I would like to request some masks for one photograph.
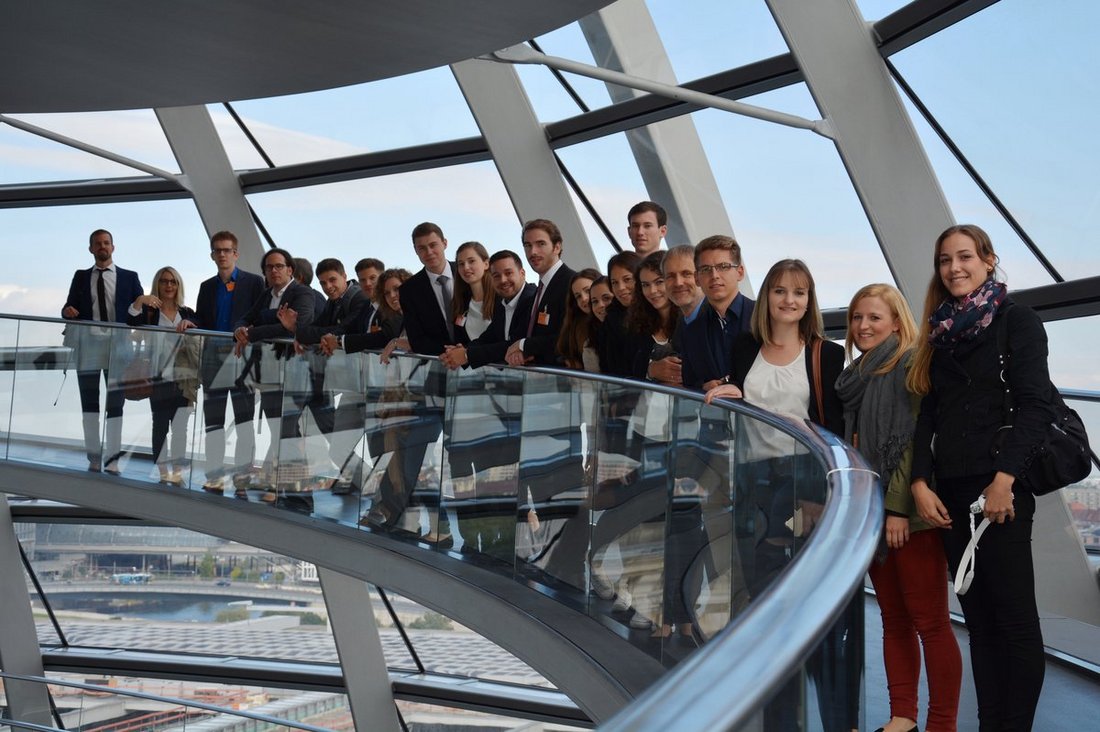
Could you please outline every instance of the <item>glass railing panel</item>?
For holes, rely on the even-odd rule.
[[[230,336],[199,335],[201,404],[193,423],[192,473],[186,477],[185,485],[196,490],[204,487],[233,496],[237,487],[242,490],[242,498],[258,479],[253,470],[257,438],[256,395],[253,388],[255,371],[249,368],[254,362],[251,357],[253,346],[248,346],[240,357],[234,354],[234,341]]]
[[[1062,491],[1069,507],[1078,533],[1086,550],[1092,553],[1100,553],[1100,469],[1094,464],[1091,474],[1077,484],[1067,487]],[[1088,432],[1093,452],[1097,452],[1100,447],[1100,392],[1069,392],[1065,394],[1065,400],[1068,406],[1078,412]]]
[[[93,338],[88,328],[74,322],[27,321],[19,321],[19,340],[16,350],[16,369],[11,380],[11,414],[8,445],[8,458],[38,464],[84,470],[91,466],[85,446],[85,435],[96,450],[96,460],[99,461],[99,445],[102,439],[101,411],[98,406],[86,416],[82,415],[78,370],[93,360],[87,348],[78,359],[78,347],[86,343],[95,345],[102,353],[102,366],[107,364],[111,338],[108,329],[100,328]],[[85,377],[83,382],[90,385],[90,378]],[[98,389],[104,390],[101,380]]]
[[[11,729],[91,729],[125,731],[149,730],[223,729],[276,731],[346,729],[353,723],[347,696],[329,692],[284,690],[261,687],[149,679],[64,674],[46,678],[2,674],[0,689],[33,693],[44,684],[54,707],[53,726],[21,720],[7,723]]]
[[[582,452],[582,426],[579,416],[579,395],[573,388],[576,382],[568,377],[545,373],[529,372],[525,375],[522,409],[515,547],[517,578],[531,580],[548,589],[565,592],[562,596],[583,606],[586,602],[587,581],[585,567],[591,513],[589,489]]]
[[[10,432],[15,377],[20,370],[35,369],[40,362],[43,368],[60,356],[53,348],[33,353],[29,350],[23,353],[18,349],[19,333],[21,324],[18,320],[0,319],[0,433],[4,438],[4,444],[0,446],[0,456],[7,457],[9,447],[7,437]]]
[[[632,641],[659,654],[662,628],[666,625],[664,595],[665,536],[670,488],[671,396],[661,393],[649,393],[633,385],[602,383],[595,412],[598,440],[596,480],[592,496],[591,536],[589,549],[592,598],[601,613],[616,622]]]
[[[520,372],[490,367],[453,371],[449,377],[444,446],[443,503],[450,527],[450,536],[442,535],[436,546],[461,552],[509,574],[513,571],[516,558],[518,467],[520,454],[524,375]]]
[[[381,458],[375,463],[370,508],[361,523],[367,527],[405,538],[415,538],[433,531],[450,532],[445,521],[442,529],[437,528],[441,482],[443,415],[447,394],[446,370],[436,360],[411,357],[396,357],[385,368],[382,391],[373,417],[381,431]]]
[[[670,424],[672,441],[668,462],[671,485],[671,502],[665,546],[664,613],[661,631],[665,660],[674,660],[721,630],[748,602],[745,574],[740,559],[738,524],[733,498],[733,424],[728,410],[682,397],[673,399]]]

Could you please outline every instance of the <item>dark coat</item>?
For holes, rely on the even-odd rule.
[[[538,317],[543,318],[545,323],[536,322],[530,337],[526,337],[523,344],[524,356],[533,357],[535,365],[557,365],[559,358],[557,347],[557,340],[564,323],[568,298],[571,297],[569,286],[575,272],[563,263],[545,288],[538,306]]]
[[[701,389],[704,383],[727,376],[727,372],[717,360],[711,347],[711,343],[720,342],[723,337],[722,326],[712,306],[705,301],[696,318],[683,327],[680,341],[682,364],[682,377],[685,388]],[[740,312],[735,324],[737,337],[750,331],[755,302],[742,294],[734,301],[734,305]]]
[[[295,335],[297,340],[304,345],[318,344],[323,334],[332,334],[338,336],[353,332],[362,327],[362,314],[368,303],[368,299],[357,283],[349,282],[345,292],[334,301],[325,300],[321,311],[316,311],[313,323],[304,326],[299,323]]]
[[[422,269],[402,284],[399,290],[401,307],[404,319],[404,328],[413,351],[425,355],[440,355],[446,345],[454,345],[464,342],[465,331],[455,326],[453,338],[448,330],[448,319],[444,318],[434,289],[434,285],[426,269]],[[454,263],[449,263],[452,282],[458,276]]]
[[[238,269],[231,300],[232,304],[230,318],[231,327],[245,316],[264,292],[266,287],[264,280],[260,275]],[[217,289],[220,278],[216,275],[201,282],[195,312],[195,318],[190,319],[197,326],[206,330],[217,330]]]
[[[953,350],[935,349],[930,368],[931,391],[923,398],[915,432],[912,479],[949,478],[985,475],[1000,471],[1016,476],[1020,474],[1031,447],[1041,441],[1053,416],[1047,360],[1047,337],[1041,320],[1032,309],[1006,299],[989,327],[973,341],[959,344]],[[1007,326],[1009,361],[1007,374],[1016,410],[1014,427],[1005,437],[1004,444],[996,458],[992,453],[995,435],[1004,423],[1004,385],[1000,377],[996,331],[999,326]]]
[[[812,369],[813,349],[812,344],[806,344],[804,362],[810,389],[810,400],[808,412],[811,421],[843,437],[844,429],[843,404],[835,389],[837,379],[843,370],[845,357],[843,347],[830,341],[823,341],[821,351],[821,370],[822,400],[824,415],[819,414],[817,406],[817,396]],[[759,353],[761,344],[748,332],[744,332],[737,338],[730,356],[731,367],[730,382],[743,390],[745,379]],[[755,406],[767,409],[769,405],[757,404]]]
[[[537,287],[528,282],[515,297],[519,298],[510,325],[509,332],[505,333],[505,306],[502,299],[497,298],[494,308],[494,314],[489,326],[483,334],[469,344],[467,348],[468,365],[473,369],[491,363],[503,363],[508,347],[517,340],[525,336]]]
[[[379,350],[384,348],[389,341],[399,336],[403,329],[404,318],[400,315],[387,318],[380,315],[375,318],[376,330],[366,333],[348,333],[344,335],[344,350],[348,353],[354,353],[366,350]]]
[[[276,310],[269,307],[271,288],[266,288],[245,315],[235,323],[235,327],[247,327],[250,342],[280,338],[289,338],[293,336],[278,319]],[[299,328],[309,326],[314,320],[314,303],[313,290],[292,280],[285,291],[280,304],[285,304],[298,313],[297,324]]]
[[[113,321],[119,323],[127,323],[129,318],[128,311],[131,304],[144,293],[137,273],[115,265],[115,310]],[[94,320],[92,293],[92,275],[96,267],[78,270],[74,273],[64,307],[72,306],[79,311],[76,320]]]

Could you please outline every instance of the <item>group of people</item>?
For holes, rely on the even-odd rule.
[[[208,339],[199,355],[174,354],[177,369],[194,360],[203,393],[207,461],[205,489],[221,492],[228,476],[240,490],[252,470],[254,393],[234,364],[249,346],[280,337],[320,359],[370,349],[387,359],[398,349],[437,358],[447,370],[495,364],[558,366],[703,390],[708,403],[717,398],[742,398],[760,407],[816,423],[848,439],[882,478],[887,513],[883,545],[870,570],[882,616],[891,713],[886,732],[917,730],[921,646],[928,674],[929,704],[925,730],[955,730],[962,662],[948,618],[947,572],[957,567],[973,526],[971,504],[984,494],[983,514],[994,523],[982,540],[982,562],[962,605],[966,617],[982,730],[1030,729],[1043,678],[1043,648],[1035,602],[1030,542],[1034,497],[1014,485],[1049,415],[1046,337],[1039,317],[1007,296],[991,241],[977,225],[952,226],[935,241],[932,275],[919,325],[898,289],[881,283],[860,288],[849,305],[845,348],[826,339],[813,276],[802,260],[782,259],[767,271],[756,303],[738,289],[746,273],[737,241],[722,234],[661,250],[668,223],[664,208],[647,200],[631,208],[627,216],[632,249],[612,256],[605,273],[592,269],[572,270],[562,259],[565,243],[558,227],[546,218],[527,221],[521,235],[523,256],[508,249],[490,254],[480,242],[464,242],[450,259],[442,228],[426,221],[412,229],[412,246],[423,267],[415,274],[367,258],[356,263],[354,281],[336,259],[323,259],[314,270],[325,296],[296,281],[306,267],[281,248],[264,253],[261,276],[238,269],[237,239],[230,231],[213,234],[210,251],[218,272],[201,284],[195,311],[185,308],[180,274],[167,266],[156,273],[152,293],[145,296],[135,273],[113,266],[111,234],[94,231],[89,244],[97,266],[76,272],[63,317],[232,332],[233,341]],[[99,379],[107,361],[90,346],[78,369],[90,470],[117,471],[122,398],[108,394],[106,446],[98,445]],[[178,413],[196,402],[195,391],[176,378],[153,392],[154,452],[164,481],[177,483],[180,450],[164,443]],[[756,446],[730,491],[747,493],[765,515],[790,478],[790,455],[771,454],[767,444]],[[327,434],[362,420],[363,400],[343,399],[334,409],[316,383],[309,398],[320,429]],[[783,562],[796,530],[775,521],[760,539],[751,573],[759,579]],[[1015,395],[1014,428],[995,450],[1005,388]],[[237,428],[237,456],[225,466],[224,414],[231,401]],[[826,729],[855,728],[851,699],[838,698]],[[994,333],[1006,327],[1013,366],[1005,372]],[[259,391],[267,418],[279,421],[283,404]],[[807,501],[798,531],[811,532],[817,511]],[[332,490],[357,491],[357,476],[343,475]],[[772,497],[754,496],[753,485],[771,485]],[[382,505],[374,517],[382,524],[392,521]],[[321,364],[310,370],[315,381],[325,370]]]

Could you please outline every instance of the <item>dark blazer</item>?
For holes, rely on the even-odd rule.
[[[233,293],[232,291],[230,320],[231,327],[245,316],[267,288],[261,276],[238,268]],[[206,330],[217,330],[217,287],[220,278],[216,275],[201,283],[198,296],[194,319],[190,319],[197,326]]]
[[[400,336],[404,326],[404,318],[400,315],[388,318],[379,315],[375,320],[378,329],[372,332],[364,333],[348,333],[344,335],[344,350],[348,353],[354,353],[366,350],[379,350],[384,348],[389,341]]]
[[[516,296],[518,300],[510,325],[509,331],[505,333],[505,306],[502,299],[497,298],[493,317],[488,328],[481,336],[470,343],[467,348],[468,365],[473,369],[491,363],[503,363],[508,347],[517,340],[525,336],[537,287],[533,284],[527,282]]]
[[[821,355],[821,367],[822,399],[825,415],[818,414],[817,398],[812,369],[813,344],[807,344],[805,348],[805,367],[810,389],[810,401],[808,411],[810,420],[836,434],[844,436],[843,404],[836,391],[835,384],[844,367],[844,348],[828,340],[822,342]],[[751,332],[743,332],[736,340],[730,357],[731,365],[730,382],[743,390],[744,381],[759,353],[761,344],[753,338]],[[753,403],[750,398],[749,402],[767,410],[768,405]]]
[[[724,377],[727,371],[716,360],[711,345],[724,337],[721,324],[713,308],[708,302],[704,302],[696,318],[683,327],[681,338],[682,378],[685,388],[701,389],[704,383]],[[742,299],[741,314],[737,321],[737,335],[751,331],[751,321],[755,305],[754,301],[740,294]]]
[[[453,345],[463,342],[464,330],[454,326],[454,338],[448,331],[448,324],[440,309],[432,281],[426,269],[422,269],[401,285],[399,292],[405,330],[413,351],[425,355],[440,355],[446,345]],[[454,263],[449,263],[452,282],[457,276]]]
[[[268,307],[271,296],[271,288],[266,288],[245,315],[235,323],[235,327],[247,327],[250,343],[269,339],[294,337],[286,330],[278,319],[276,310]],[[286,304],[298,313],[298,327],[310,326],[314,318],[314,305],[313,290],[296,282],[292,281],[288,286],[281,300],[281,304]]]
[[[144,293],[137,273],[115,265],[115,304],[114,322],[126,323],[129,317],[128,312],[130,305]],[[64,307],[74,306],[79,312],[75,319],[84,320],[94,320],[92,293],[92,275],[96,267],[78,270],[74,273]]]
[[[296,331],[296,339],[305,346],[318,343],[322,335],[330,333],[339,336],[353,331],[361,326],[362,312],[369,302],[357,283],[349,282],[345,292],[335,301],[325,300],[321,312],[315,311],[314,323],[304,326],[299,324]]]
[[[1010,298],[1004,301],[991,324],[973,341],[959,344],[952,350],[934,349],[930,367],[931,389],[922,401],[914,436],[912,479],[949,478],[985,475],[1000,471],[1016,476],[1021,474],[1032,447],[1042,441],[1052,417],[1047,337],[1039,316],[1027,306],[1013,303]],[[998,454],[993,457],[994,436],[1004,423],[1004,393],[996,334],[999,327],[1007,327],[1008,364],[1006,371],[1016,410],[1013,429],[1009,430]]]
[[[565,318],[567,299],[572,296],[569,290],[569,284],[575,272],[563,263],[545,288],[538,307],[540,316],[545,313],[546,324],[535,323],[531,336],[525,339],[523,347],[525,356],[534,357],[534,363],[540,365],[554,365],[558,363],[557,340]],[[524,335],[528,323],[523,323]]]

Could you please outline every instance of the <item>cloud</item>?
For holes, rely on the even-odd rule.
[[[16,284],[0,283],[0,312],[51,317],[58,317],[67,295],[67,289],[45,287],[32,288]]]

